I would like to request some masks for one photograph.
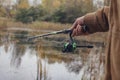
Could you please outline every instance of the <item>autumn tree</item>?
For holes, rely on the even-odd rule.
[[[0,0],[0,16],[3,16],[5,13],[5,11],[3,7],[2,6],[3,0]]]
[[[12,17],[11,12],[12,4],[12,0],[0,0],[0,6],[1,14],[8,17],[8,18],[11,17]]]
[[[17,0],[17,8],[20,9],[28,9],[30,6],[28,0]]]
[[[52,19],[52,21],[59,22],[63,22],[61,23],[68,22],[73,23],[76,18],[84,15],[89,12],[93,11],[94,7],[93,9],[93,1],[91,0],[65,0],[63,4],[61,4],[61,6],[53,12]]]
[[[19,15],[17,14],[18,17],[15,19],[21,20],[21,19],[25,20],[30,19],[28,20],[34,21],[39,18],[39,20],[51,21],[64,23],[69,22],[69,23],[73,23],[76,18],[84,15],[89,12],[92,12],[94,9],[93,0],[42,0],[42,3],[38,5],[36,4],[38,4],[37,1],[39,0],[34,0],[33,3],[34,7],[33,5],[33,8],[29,9],[30,7],[29,2],[28,4],[28,0],[17,0],[17,7],[18,9],[16,10],[23,9],[25,10],[21,10],[19,13]],[[37,13],[35,12],[40,11]],[[37,14],[39,13],[40,15]],[[37,17],[35,16],[38,15]],[[22,16],[19,16],[20,15]]]
[[[42,0],[42,5],[43,7],[47,12],[52,13],[53,11],[61,6],[61,4],[63,4],[65,0]]]

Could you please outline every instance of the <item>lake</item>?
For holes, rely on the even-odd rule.
[[[72,53],[63,53],[61,50],[61,44],[60,46],[58,45],[62,42],[58,41],[59,42],[54,41],[50,41],[50,39],[46,40],[47,39],[40,39],[40,41],[39,42],[25,43],[21,42],[21,39],[23,39],[27,34],[26,32],[22,32],[23,35],[22,38],[21,37],[21,35],[17,35],[18,33],[19,32],[10,33],[2,31],[0,35],[0,76],[0,80],[91,80],[97,80],[101,78],[101,77],[104,73],[104,61],[100,62],[100,61],[104,56],[103,54],[99,54],[99,53],[103,53],[101,49],[103,49],[101,47],[97,47],[92,49],[85,49],[77,50],[76,52]],[[83,54],[86,53],[88,54]]]

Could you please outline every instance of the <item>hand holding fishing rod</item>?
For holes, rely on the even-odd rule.
[[[63,53],[64,52],[72,52],[77,48],[92,48],[94,47],[90,45],[86,46],[77,46],[75,42],[74,40],[73,42],[72,36],[86,35],[87,35],[89,30],[87,26],[85,26],[84,21],[84,16],[82,17],[76,19],[76,20],[73,24],[72,29],[71,27],[72,32],[70,34],[70,41],[64,45]],[[84,26],[83,27],[83,25],[84,25]]]
[[[73,30],[71,29],[66,29],[68,30],[63,30],[51,32],[46,34],[39,35],[31,37],[30,37],[26,40],[29,41],[36,38],[50,36],[50,35],[63,34],[69,34],[70,40],[64,44],[63,50],[61,51],[66,52],[72,52],[77,48],[92,48],[94,47],[90,45],[86,46],[78,46],[75,42],[72,37],[72,34]],[[84,32],[86,32],[87,28],[86,30],[86,26],[82,26],[82,29],[80,29]]]
[[[84,24],[85,20],[84,22],[84,16],[77,18],[73,24],[71,28],[71,29],[73,32],[72,31],[72,36],[77,36],[84,35],[88,35],[89,33],[88,34],[89,30],[85,23]]]

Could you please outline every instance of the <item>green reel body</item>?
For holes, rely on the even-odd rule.
[[[62,52],[73,52],[77,47],[77,45],[74,41],[71,35],[72,33],[72,29],[69,34],[70,39],[68,43],[67,41],[64,45]]]
[[[72,52],[77,48],[77,44],[74,42],[67,42],[66,44],[65,42],[62,52]]]

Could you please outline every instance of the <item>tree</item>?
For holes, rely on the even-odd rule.
[[[0,0],[1,12],[2,10],[3,14],[5,14],[5,16],[9,17],[7,18],[12,17],[11,12],[12,4],[12,0]]]
[[[6,15],[6,10],[2,7],[0,7],[0,15],[1,17],[5,17]]]
[[[44,12],[42,8],[38,7],[32,7],[28,9],[23,8],[18,10],[18,11],[15,18],[17,20],[15,21],[20,21],[24,23],[30,23],[37,20],[42,16],[44,15]]]
[[[57,22],[65,23],[69,21],[65,19],[67,19],[67,15],[66,11],[64,11],[62,7],[60,8],[53,13],[52,17],[52,21]]]
[[[59,8],[65,1],[66,0],[42,0],[42,5],[45,10],[50,13],[51,13],[55,10]]]
[[[17,8],[22,9],[26,9],[30,8],[30,6],[28,0],[17,0]]]
[[[48,15],[44,18],[47,18],[43,20],[51,20],[55,22],[60,22],[64,23],[66,22],[73,23],[76,18],[82,16],[87,13],[93,11],[94,7],[93,9],[93,1],[91,0],[48,0],[50,1],[46,0],[41,0],[43,1],[42,4],[42,5],[47,12],[48,10]]]
[[[66,0],[64,4],[63,3],[62,8],[61,12],[62,12],[61,17],[60,17],[60,13],[58,18],[57,16],[57,20],[59,18],[59,19],[62,18],[63,16],[63,12],[64,14],[65,15],[63,19],[65,19],[61,21],[63,21],[71,23],[73,23],[76,18],[84,15],[89,12],[93,11],[93,1],[91,0]],[[58,14],[59,12],[60,12],[59,10]]]
[[[4,16],[5,12],[4,8],[2,6],[3,0],[0,0],[0,16]]]

